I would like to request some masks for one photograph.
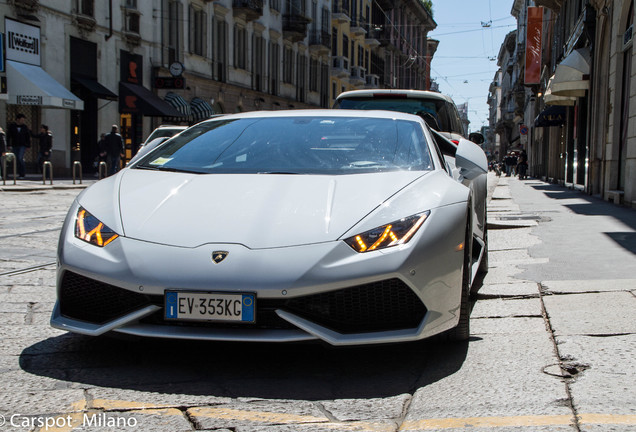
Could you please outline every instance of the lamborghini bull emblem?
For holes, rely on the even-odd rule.
[[[211,257],[213,262],[217,264],[221,262],[228,256],[229,252],[227,251],[213,251]]]

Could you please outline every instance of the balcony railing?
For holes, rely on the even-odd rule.
[[[349,0],[333,0],[332,5],[332,14],[335,13],[343,13],[349,15],[350,5],[350,4]]]
[[[255,20],[259,18],[263,15],[263,0],[233,0],[232,4],[233,10],[235,16],[243,17],[247,21],[251,21]]]
[[[366,78],[366,83],[365,87],[368,88],[379,88],[379,76],[377,75],[367,74],[365,78]]]
[[[326,30],[313,30],[310,34],[309,41],[310,49],[314,49],[320,51],[325,51],[328,53],[331,49],[331,34]]]
[[[332,4],[332,9],[331,14],[332,20],[336,23],[344,23],[350,21],[349,13],[349,5],[348,1],[338,0],[334,0]]]
[[[283,34],[285,38],[293,42],[297,42],[303,40],[307,35],[309,22],[311,22],[311,19],[303,15],[299,14],[291,13],[293,14],[283,14]]]
[[[333,57],[332,62],[332,74],[340,78],[345,78],[350,75],[349,66],[349,58],[342,56],[336,56],[338,57]]]
[[[367,25],[365,18],[364,18],[360,16],[354,16],[356,17],[351,17],[350,26],[350,32],[355,35],[360,36],[366,34],[366,23]]]
[[[352,66],[351,69],[350,80],[350,84],[357,86],[363,85],[367,83],[366,82],[365,76],[366,70],[364,67],[358,66]]]
[[[382,29],[382,26],[377,24],[367,22],[364,27],[366,32],[365,41],[367,45],[375,46],[380,45],[380,41]]]

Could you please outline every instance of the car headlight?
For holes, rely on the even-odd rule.
[[[104,247],[111,242],[116,239],[119,235],[84,209],[80,207],[76,215],[75,230],[75,236],[80,239],[87,242],[100,247]]]
[[[394,222],[376,228],[343,240],[357,252],[361,253],[396,246],[407,243],[422,225],[430,213],[430,210],[426,212],[404,218]]]

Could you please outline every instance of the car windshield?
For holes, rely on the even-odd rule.
[[[431,114],[439,126],[439,131],[453,131],[452,125],[450,124],[449,115],[447,111],[447,103],[443,100],[418,98],[396,97],[383,96],[381,97],[361,97],[343,98],[337,101],[334,108],[346,109],[369,110],[382,110],[395,111],[424,116],[424,114]]]
[[[152,132],[146,140],[145,143],[148,143],[157,138],[166,137],[171,137],[182,131],[185,128],[157,128]]]
[[[244,118],[207,121],[194,126],[144,156],[133,168],[198,173],[327,174],[346,174],[403,170],[432,170],[432,163],[421,124],[415,121],[361,117],[322,117],[291,116],[285,117]]]

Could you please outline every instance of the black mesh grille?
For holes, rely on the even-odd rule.
[[[393,330],[415,328],[420,324],[427,310],[423,304],[411,289],[399,279],[391,279],[382,281],[329,292],[292,299],[285,302],[284,308],[304,318],[341,333],[349,333]]]
[[[256,323],[246,324],[176,321],[163,320],[164,308],[143,319],[144,323],[160,325],[220,328],[242,328],[285,329],[296,328],[275,314],[276,309],[286,310],[308,320],[341,333],[372,332],[415,328],[420,324],[427,310],[423,304],[411,289],[398,278],[317,294],[285,300],[271,299],[257,299]],[[61,314],[67,317],[97,324],[105,323],[150,304],[163,305],[163,296],[149,296],[133,292],[67,271],[63,276],[60,297]]]
[[[97,324],[103,324],[152,303],[149,296],[133,292],[67,271],[62,276],[60,295],[60,302],[61,314],[66,317]]]

